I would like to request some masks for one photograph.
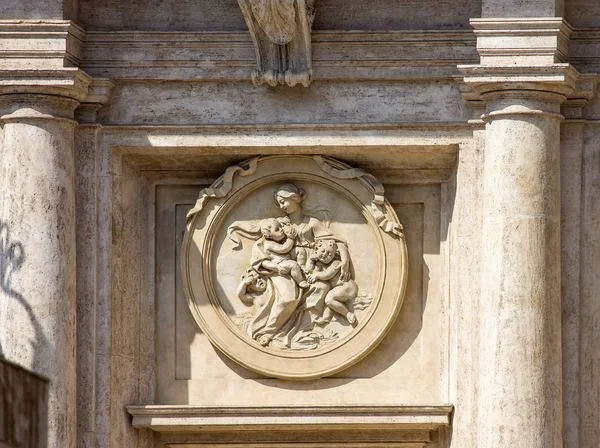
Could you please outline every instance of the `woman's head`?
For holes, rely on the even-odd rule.
[[[301,203],[305,199],[306,195],[305,191],[292,183],[281,184],[275,191],[274,198],[277,205],[287,214],[295,213],[302,208]]]

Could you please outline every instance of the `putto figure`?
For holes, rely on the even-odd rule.
[[[274,218],[270,218],[262,221],[259,228],[265,240],[260,240],[257,244],[261,244],[263,252],[269,259],[262,261],[262,267],[266,268],[273,272],[276,272],[283,275],[288,274],[292,277],[301,288],[306,288],[308,284],[304,277],[303,272],[298,262],[292,259],[290,253],[294,247],[294,239],[297,231],[288,225],[286,232],[280,221]]]
[[[356,297],[358,292],[358,288],[354,280],[350,279],[342,282],[340,273],[341,269],[341,262],[339,259],[339,253],[335,240],[319,240],[316,245],[316,251],[309,259],[307,264],[306,271],[312,274],[308,274],[308,283],[313,283],[318,280],[329,281],[332,287],[325,297],[325,304],[327,307],[322,317],[315,319],[315,323],[320,324],[325,324],[330,322],[333,316],[334,311],[345,317],[351,325],[356,325],[357,321],[356,316],[346,308],[345,302]]]

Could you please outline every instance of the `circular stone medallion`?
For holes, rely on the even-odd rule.
[[[330,158],[302,156],[270,156],[253,158],[237,166],[230,167],[211,187],[201,191],[198,201],[189,214],[182,252],[182,277],[189,306],[198,325],[217,348],[240,365],[267,376],[295,380],[308,380],[333,374],[346,368],[363,358],[380,342],[393,323],[401,307],[407,278],[407,252],[402,230],[394,211],[383,195],[383,186],[370,174]]]

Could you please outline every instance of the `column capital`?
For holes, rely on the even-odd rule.
[[[52,107],[58,106],[58,117],[72,118],[72,112],[78,103],[86,99],[92,78],[77,67],[80,63],[85,31],[69,20],[47,19],[45,20],[0,20],[0,101],[9,107],[11,102],[22,102],[32,104],[31,99],[37,101],[44,112],[52,115]],[[44,96],[65,98],[62,103],[55,99],[44,100]],[[63,109],[72,109],[65,116]],[[28,94],[36,97],[26,98]]]
[[[556,94],[565,98],[575,91],[579,80],[579,73],[572,65],[564,63],[559,63],[548,65],[524,66],[501,66],[479,65],[468,65],[458,66],[459,71],[464,75],[463,82],[485,101],[492,96],[496,96],[508,91],[521,92],[522,95],[536,95],[543,92]]]
[[[600,82],[600,76],[596,74],[581,74],[575,90],[569,94],[566,101],[562,105],[561,112],[565,117],[566,119],[573,120],[582,119],[583,117],[584,109],[589,100],[593,98],[595,94],[597,86]]]
[[[84,72],[76,68],[64,68],[60,70],[0,70],[0,106],[1,114],[0,118],[4,121],[11,119],[22,120],[26,118],[47,119],[62,119],[73,120],[75,110],[88,96],[88,88],[92,81],[91,77]]]
[[[28,94],[51,95],[69,98],[80,102],[86,99],[88,95],[88,89],[93,79],[80,69],[73,67],[66,67],[61,69],[30,69],[10,70],[0,69],[0,95],[15,94]]]
[[[572,32],[570,25],[561,17],[542,17],[540,18],[484,18],[471,20],[477,40],[477,50],[480,56],[480,63],[476,65],[461,65],[457,68],[464,76],[463,81],[484,103],[503,97],[539,99],[560,104],[577,90],[580,76],[577,70],[566,62],[569,39]]]

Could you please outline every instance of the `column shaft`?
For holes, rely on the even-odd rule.
[[[479,422],[480,447],[491,448],[517,447],[540,448],[562,448],[561,324],[560,259],[560,95],[549,94],[527,97],[522,93],[503,92],[502,99],[489,99],[484,171],[483,268],[481,330],[481,368]]]
[[[4,136],[0,165],[2,191],[0,195],[1,255],[1,289],[0,326],[3,330],[0,340],[5,357],[50,379],[49,414],[49,447],[76,447],[76,379],[75,334],[76,312],[75,266],[74,128],[75,122],[71,120],[73,108],[79,103],[71,99],[41,95],[15,95],[4,97],[10,110],[2,117]]]

